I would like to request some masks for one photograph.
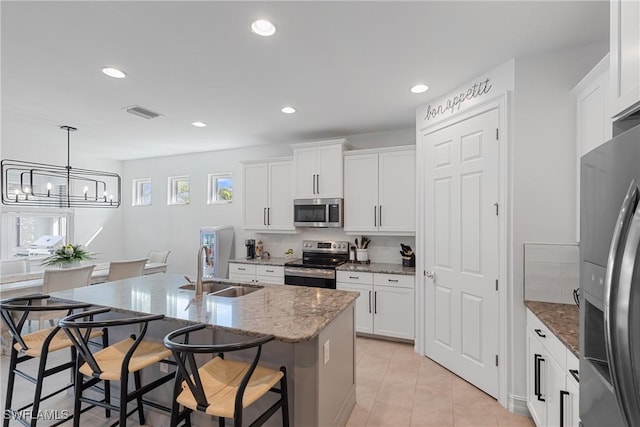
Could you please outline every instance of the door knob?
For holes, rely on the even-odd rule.
[[[425,276],[430,279],[435,281],[435,272],[425,271]]]

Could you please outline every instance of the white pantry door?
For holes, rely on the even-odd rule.
[[[499,142],[497,132],[499,125],[499,111],[494,109],[431,133],[423,134],[422,141],[425,146],[425,265],[427,270],[426,287],[426,355],[492,396],[497,397],[499,380],[497,363],[499,326],[499,295],[496,284],[499,272],[498,253],[499,230],[497,213],[499,164]]]

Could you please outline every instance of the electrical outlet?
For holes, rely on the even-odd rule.
[[[164,363],[161,363],[160,362],[159,367],[160,372],[164,373],[168,373],[169,369],[169,368],[168,364]]]
[[[324,362],[325,365],[329,362],[330,358],[330,340],[327,340],[324,344],[323,348]]]

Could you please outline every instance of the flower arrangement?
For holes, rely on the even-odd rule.
[[[89,260],[93,258],[93,254],[81,248],[81,245],[68,244],[54,251],[53,255],[45,259],[42,263],[42,265],[49,265],[53,266],[58,265],[62,266],[80,262],[85,260]]]

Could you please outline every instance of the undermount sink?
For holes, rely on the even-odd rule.
[[[262,286],[252,286],[234,285],[226,283],[214,282],[205,282],[203,284],[203,293],[213,296],[226,297],[239,297],[262,289]],[[195,291],[195,283],[191,283],[180,286],[180,289]]]

